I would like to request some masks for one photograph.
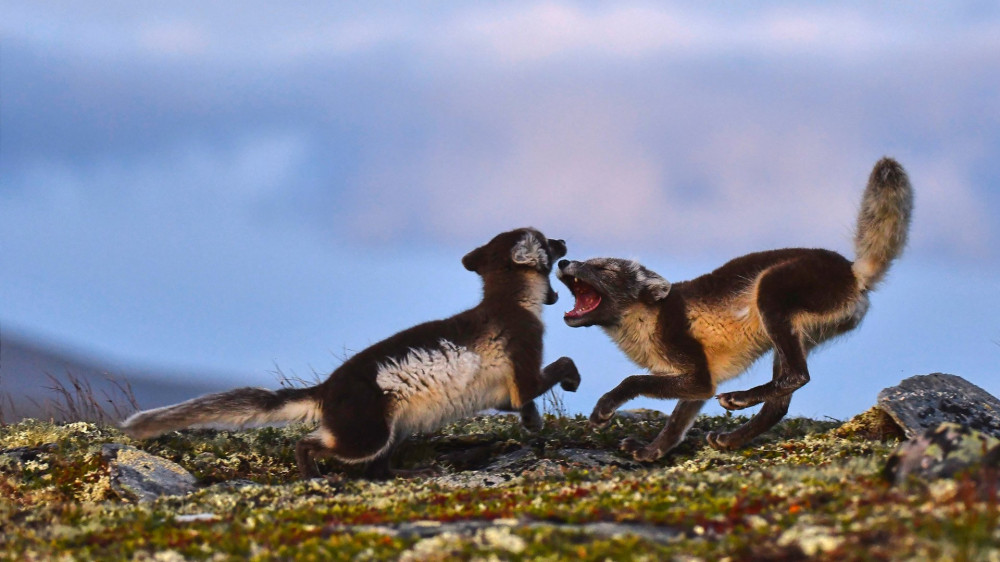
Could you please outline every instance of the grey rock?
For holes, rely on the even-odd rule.
[[[878,404],[904,431],[908,438],[913,438],[946,422],[954,423],[996,437],[1000,437],[1000,400],[973,384],[958,376],[948,374],[937,373],[928,375],[916,376],[904,380],[897,386],[884,389],[878,394]]]
[[[625,535],[633,535],[654,542],[669,543],[685,535],[685,532],[677,528],[656,526],[652,525],[610,522],[598,522],[582,525],[577,525],[579,531],[600,537],[610,539]]]
[[[246,479],[235,479],[221,482],[210,486],[222,492],[237,492],[249,489],[261,488],[265,485]]]
[[[38,460],[55,449],[55,444],[45,444],[38,447],[22,447],[0,450],[0,467],[21,467],[25,464],[30,461]]]
[[[582,449],[572,449],[571,448],[555,450],[554,455],[562,457],[570,466],[592,470],[598,470],[607,467],[613,467],[631,470],[641,468],[639,463],[631,459],[625,459],[612,452],[604,450]]]
[[[161,496],[178,495],[186,495],[196,489],[196,479],[187,471],[175,463],[129,446],[118,444],[105,444],[102,448],[102,454],[109,464],[111,484],[112,488],[123,498],[141,502],[150,502]]]
[[[442,522],[431,520],[424,520],[380,525],[330,525],[325,531],[326,535],[341,533],[376,533],[384,535],[409,539],[416,538],[420,539],[432,537],[446,533],[452,533],[464,535],[471,535],[483,529],[498,526],[511,526],[503,521],[475,520],[469,520],[449,522]]]
[[[498,487],[523,478],[538,479],[563,476],[566,470],[573,469],[599,470],[605,467],[614,467],[628,469],[641,468],[637,462],[620,457],[609,451],[570,448],[547,451],[545,455],[552,458],[541,458],[531,448],[522,448],[500,455],[485,467],[472,471],[465,471],[439,476],[432,479],[435,483],[450,487]]]
[[[465,471],[453,474],[448,474],[432,478],[431,481],[447,487],[484,487],[488,488],[502,486],[522,477],[524,473],[536,467],[540,459],[531,449],[522,448],[500,456],[484,468],[473,471]]]
[[[625,419],[648,420],[656,420],[663,419],[667,417],[663,412],[658,410],[645,408],[637,408],[633,409],[622,409],[617,411],[616,415]]]
[[[610,539],[622,536],[634,536],[654,542],[669,543],[686,534],[678,528],[641,524],[610,522],[600,522],[581,524],[530,521],[509,519],[496,520],[470,520],[449,522],[429,521],[418,521],[381,525],[330,525],[323,531],[326,536],[342,533],[376,533],[410,539],[426,539],[447,533],[468,537],[482,534],[485,530],[493,528],[522,529],[548,529],[566,532],[585,534],[597,538]]]
[[[173,520],[178,523],[205,523],[218,521],[221,518],[216,514],[208,512],[203,512],[203,513],[175,515]]]
[[[964,475],[978,479],[986,478],[995,479],[1000,465],[1000,439],[955,423],[943,423],[900,445],[890,456],[884,469],[883,477],[897,484],[902,484],[912,477],[928,480]]]

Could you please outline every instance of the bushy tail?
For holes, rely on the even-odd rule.
[[[877,162],[870,176],[861,204],[855,237],[855,259],[852,270],[863,288],[872,289],[882,280],[892,261],[900,255],[907,240],[913,205],[913,192],[907,174],[901,165],[893,159],[886,157]]]
[[[236,428],[245,426],[274,424],[318,419],[320,414],[318,402],[315,397],[316,387],[272,390],[248,387],[199,397],[174,405],[137,412],[122,422],[121,429],[130,436],[141,439],[153,437],[174,430],[192,427]]]

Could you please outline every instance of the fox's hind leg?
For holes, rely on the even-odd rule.
[[[817,339],[826,339],[853,327],[850,309],[860,310],[862,316],[864,307],[857,292],[857,282],[846,259],[831,252],[807,256],[772,268],[762,275],[757,285],[757,305],[764,328],[774,350],[775,370],[771,381],[748,390],[724,393],[718,396],[720,405],[729,410],[741,409],[789,395],[810,381],[806,357]],[[801,323],[803,315],[819,318],[833,314],[834,318],[824,319],[825,325],[813,326],[822,334],[819,338]]]
[[[707,442],[714,448],[720,450],[734,450],[743,446],[778,423],[787,413],[791,398],[791,394],[770,398],[765,401],[760,411],[755,414],[751,419],[730,433],[722,433],[710,432],[706,437]]]
[[[302,479],[319,478],[321,474],[316,463],[316,459],[331,456],[333,455],[332,442],[332,436],[321,427],[300,440],[296,446],[296,460],[299,470]]]
[[[296,447],[296,460],[303,480],[321,476],[315,462],[319,458],[332,457],[344,463],[375,463],[381,459],[388,459],[395,441],[395,435],[389,423],[380,413],[355,410],[352,415],[325,416],[322,425],[299,441]]]

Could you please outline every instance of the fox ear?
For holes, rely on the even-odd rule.
[[[465,255],[462,259],[462,263],[465,268],[470,271],[477,272],[481,266],[485,251],[485,247],[479,247]]]
[[[511,251],[511,258],[514,263],[518,265],[524,265],[539,268],[543,268],[548,266],[548,257],[542,243],[530,232],[524,235],[513,247]]]
[[[666,298],[670,291],[672,284],[661,276],[641,266],[637,274],[637,280],[639,284],[639,299],[646,304],[654,304]]]
[[[556,260],[565,256],[567,252],[567,247],[565,241],[558,239],[549,239],[548,242],[549,248],[553,255],[553,259]]]

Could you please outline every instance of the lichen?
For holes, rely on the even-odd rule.
[[[0,539],[0,559],[136,559],[140,560],[283,559],[567,559],[622,559],[745,560],[765,558],[866,559],[990,559],[1000,553],[997,502],[974,483],[951,479],[923,487],[890,487],[878,474],[896,443],[870,439],[826,420],[788,419],[743,450],[722,453],[704,445],[705,432],[732,429],[746,420],[739,416],[700,417],[683,445],[663,459],[637,468],[617,452],[617,442],[630,435],[649,440],[661,429],[665,419],[653,413],[617,417],[606,430],[592,431],[584,418],[546,418],[546,427],[537,434],[525,432],[514,416],[484,416],[458,422],[434,434],[415,436],[400,449],[397,461],[401,466],[435,466],[446,477],[477,470],[512,455],[530,464],[500,486],[450,486],[438,476],[376,482],[359,479],[357,469],[328,462],[323,468],[332,478],[298,481],[293,443],[309,429],[303,426],[224,432],[202,430],[174,433],[146,442],[133,441],[113,429],[80,423],[62,425],[31,421],[0,427],[0,451],[21,447],[22,455],[0,455],[0,520],[6,521]],[[110,492],[108,463],[99,455],[102,443],[128,444],[173,461],[198,477],[202,488],[186,496],[164,497],[147,504],[131,504]],[[582,461],[565,451],[595,451]],[[610,458],[623,462],[596,464],[593,459]]]
[[[904,431],[886,411],[876,405],[868,410],[856,416],[836,429],[835,434],[841,437],[854,437],[877,440],[903,439]]]

